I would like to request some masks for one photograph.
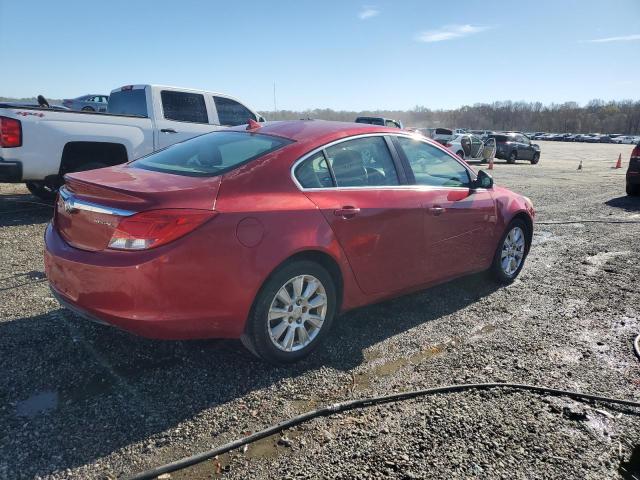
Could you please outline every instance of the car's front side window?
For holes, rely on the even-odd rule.
[[[345,141],[327,148],[326,153],[337,183],[338,187],[391,186],[400,184],[394,163],[385,140],[382,136],[372,136]]]
[[[449,155],[436,147],[418,140],[405,137],[395,137],[411,168],[416,184],[420,185],[452,187],[468,187],[471,179],[468,170],[461,164]]]

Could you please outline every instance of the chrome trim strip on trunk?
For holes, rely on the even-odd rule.
[[[78,210],[82,210],[97,213],[117,216],[126,217],[136,214],[138,212],[101,205],[95,203],[77,199],[63,186],[59,190],[59,194],[64,203],[64,207],[67,212],[71,213]]]

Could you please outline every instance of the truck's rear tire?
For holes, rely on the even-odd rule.
[[[30,193],[40,199],[48,203],[51,203],[55,201],[57,193],[57,188],[54,188],[45,182],[41,181],[33,181],[31,182],[26,182],[26,186]]]

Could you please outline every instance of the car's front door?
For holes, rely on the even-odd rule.
[[[516,137],[518,144],[518,159],[524,159],[531,160],[533,157],[533,149],[528,138],[522,135],[517,135]]]
[[[405,184],[402,171],[398,169],[387,141],[383,135],[371,135],[350,139],[331,145],[300,162],[294,170],[295,177],[305,193],[319,208],[330,225],[344,251],[362,290],[368,293],[390,293],[412,287],[423,283],[423,249],[424,243],[423,208],[414,191]]]
[[[496,210],[491,191],[484,189],[471,189],[472,178],[470,172],[461,162],[442,149],[418,139],[398,136],[396,140],[398,149],[408,166],[409,181],[413,182],[422,199],[425,237],[424,252],[426,267],[426,276],[428,281],[439,281],[487,266],[494,253],[495,241]]]

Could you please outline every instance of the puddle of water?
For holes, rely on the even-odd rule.
[[[41,391],[20,402],[16,406],[16,415],[18,416],[32,418],[40,414],[45,414],[57,408],[59,403],[58,392],[54,391]]]

